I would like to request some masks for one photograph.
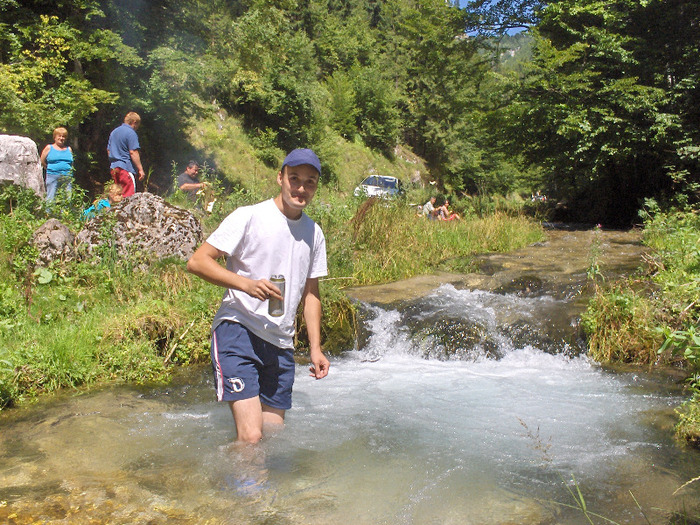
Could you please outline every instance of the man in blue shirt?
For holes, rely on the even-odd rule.
[[[141,118],[136,112],[130,112],[125,116],[124,123],[112,131],[109,138],[107,149],[110,165],[110,172],[114,182],[123,186],[123,196],[127,197],[135,193],[135,174],[138,173],[140,181],[146,177],[140,158],[138,137],[136,131],[140,127]]]

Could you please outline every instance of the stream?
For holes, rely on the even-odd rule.
[[[329,377],[315,382],[301,363],[297,368],[293,409],[288,412],[285,429],[253,448],[234,447],[235,432],[228,406],[215,402],[209,365],[186,368],[167,386],[114,386],[83,392],[65,392],[28,407],[0,412],[0,523],[297,524],[575,524],[611,522],[581,512],[582,499],[588,511],[620,524],[672,524],[676,512],[699,516],[700,483],[679,487],[700,474],[700,454],[673,441],[674,410],[685,398],[677,375],[630,368],[610,370],[586,358],[577,322],[586,302],[586,275],[593,251],[606,279],[633,272],[643,252],[636,232],[551,229],[546,241],[513,253],[479,257],[479,271],[468,275],[436,274],[382,286],[347,290],[361,305],[361,334],[356,347],[333,359]]]

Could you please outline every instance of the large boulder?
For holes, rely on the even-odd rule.
[[[91,255],[96,254],[96,248],[107,243],[112,243],[120,257],[127,257],[137,253],[150,259],[161,259],[169,257],[176,257],[186,260],[192,255],[202,239],[202,230],[199,222],[191,212],[172,206],[160,197],[149,193],[136,193],[113,206],[107,211],[88,221],[76,238],[76,246],[80,254]]]
[[[55,218],[52,218],[47,221],[35,231],[32,238],[32,242],[37,249],[39,253],[37,265],[42,266],[47,266],[52,262],[57,260],[60,261],[72,259],[74,255],[74,240],[75,236],[68,227]]]
[[[36,142],[26,137],[0,134],[0,184],[15,184],[33,190],[39,197],[44,197],[46,192],[41,163]]]

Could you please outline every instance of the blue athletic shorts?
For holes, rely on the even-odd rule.
[[[262,402],[270,407],[285,410],[290,410],[295,368],[292,349],[283,349],[263,340],[238,323],[223,321],[214,330],[211,345],[211,356],[218,401],[236,401],[259,396]]]

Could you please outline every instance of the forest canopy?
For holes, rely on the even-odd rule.
[[[391,158],[399,143],[423,158],[440,186],[456,193],[502,194],[540,190],[560,204],[559,212],[565,220],[629,224],[646,198],[689,205],[698,200],[700,136],[700,6],[696,0],[562,0],[546,4],[532,0],[475,1],[463,6],[442,0],[152,0],[0,0],[0,132],[25,135],[45,144],[53,127],[67,126],[86,174],[83,182],[106,179],[106,139],[127,111],[139,111],[145,123],[139,131],[147,165],[162,177],[187,138],[184,130],[199,118],[221,111],[241,120],[259,158],[273,166],[285,149],[310,145],[331,160],[326,182],[332,184],[342,157],[338,144],[357,141]]]

